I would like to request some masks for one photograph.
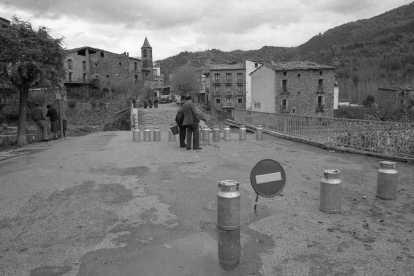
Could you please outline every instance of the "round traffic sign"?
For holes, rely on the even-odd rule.
[[[278,162],[271,159],[265,159],[258,162],[253,168],[250,174],[250,178],[251,184],[256,193],[264,197],[273,197],[281,193],[285,185],[286,181],[286,175],[284,170],[282,166]]]

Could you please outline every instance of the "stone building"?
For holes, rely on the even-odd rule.
[[[210,65],[210,69],[208,73],[209,79],[205,81],[207,87],[209,87],[206,93],[208,95],[211,108],[212,115],[217,117],[230,119],[234,117],[234,108],[245,109],[251,109],[251,78],[250,73],[261,65],[261,63],[248,60],[243,61],[245,62],[233,64],[228,64]]]
[[[110,90],[125,89],[126,87],[134,89],[136,87],[144,85],[149,89],[160,88],[163,86],[163,78],[161,74],[157,74],[156,86],[154,83],[153,54],[152,49],[146,37],[144,43],[141,49],[142,58],[134,57],[130,57],[128,52],[120,54],[113,53],[108,51],[87,46],[68,50],[66,52],[66,57],[64,62],[66,70],[65,86],[70,94],[71,88],[83,86],[91,89],[98,86],[106,90]]]
[[[246,109],[246,105],[245,101],[246,97],[246,67],[245,63],[236,63],[238,64],[210,65],[210,85],[211,109],[212,115],[221,118],[234,118],[234,108]]]
[[[383,108],[387,107],[390,110],[394,110],[410,108],[414,111],[414,87],[410,86],[387,86],[379,86],[378,89],[377,98],[375,98],[375,103],[377,103],[379,107]]]
[[[284,62],[261,66],[251,73],[252,89],[252,110],[254,111],[280,114],[281,113],[329,117],[333,117],[334,99],[334,90],[335,76],[334,67],[323,65],[308,61],[294,61],[292,62]]]

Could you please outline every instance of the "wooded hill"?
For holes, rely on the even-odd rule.
[[[225,52],[215,49],[198,52],[182,52],[175,56],[159,61],[163,73],[167,78],[177,68],[185,64],[197,67],[207,67],[211,64],[221,64],[242,61],[246,59],[257,61],[279,62],[283,61],[308,60],[337,67],[337,79],[340,86],[340,100],[361,103],[369,95],[376,95],[378,85],[406,86],[414,84],[414,2],[413,2],[369,19],[355,21],[331,29],[322,34],[315,36],[305,43],[297,47],[283,47],[265,46],[258,50],[243,51],[239,50]]]

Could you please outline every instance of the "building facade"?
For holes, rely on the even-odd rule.
[[[374,102],[377,103],[379,107],[389,109],[390,111],[410,108],[410,109],[414,110],[414,87],[410,86],[379,86],[378,89],[377,97]]]
[[[236,63],[238,64],[216,65],[210,65],[210,99],[212,115],[221,118],[227,118],[229,119],[234,118],[234,108],[246,109],[246,63]]]
[[[335,68],[330,66],[323,65],[308,61],[295,61],[291,62],[276,63],[271,65],[263,65],[251,73],[252,81],[252,110],[260,112],[296,114],[314,116],[333,117],[334,99]]]

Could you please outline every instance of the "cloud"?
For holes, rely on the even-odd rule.
[[[334,0],[178,0],[153,0],[149,1],[137,0],[17,0],[1,0],[0,5],[7,2],[6,13],[0,8],[0,17],[14,11],[23,20],[31,22],[33,26],[46,26],[50,28],[54,37],[65,37],[65,42],[68,48],[87,46],[101,48],[113,52],[129,52],[134,55],[139,55],[143,41],[146,35],[154,49],[154,58],[161,59],[177,54],[182,51],[199,51],[216,48],[226,51],[238,49],[244,50],[259,49],[264,46],[277,46],[294,47],[306,42],[315,35],[326,31],[331,28],[356,20],[375,16],[403,4],[392,0],[348,0],[344,1]]]

